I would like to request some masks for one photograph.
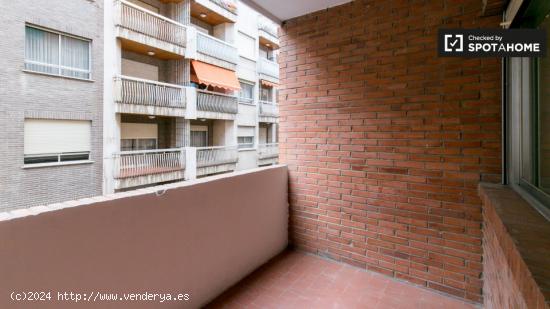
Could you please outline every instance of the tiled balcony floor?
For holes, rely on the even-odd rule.
[[[210,304],[207,308],[347,308],[442,308],[446,309],[461,308],[477,308],[477,306],[393,279],[376,273],[364,271],[357,268],[304,253],[289,251],[282,254],[266,265],[255,272]]]

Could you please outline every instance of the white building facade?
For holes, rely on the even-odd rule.
[[[276,98],[279,70],[276,58],[278,42],[276,25],[242,3],[225,0],[188,0],[178,1],[142,0],[110,0],[105,2],[104,26],[105,50],[103,128],[103,194],[147,186],[274,164],[278,161],[277,131],[278,113]]]

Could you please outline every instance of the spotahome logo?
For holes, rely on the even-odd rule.
[[[444,37],[444,44],[445,52],[451,52],[453,51],[458,52],[462,52],[463,50],[463,35],[461,34],[451,35],[453,34],[445,34]]]
[[[482,57],[542,57],[546,56],[546,32],[541,29],[440,29],[438,35],[438,50],[439,56]]]

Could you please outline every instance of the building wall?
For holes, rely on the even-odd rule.
[[[550,226],[545,218],[517,193],[508,186],[483,184],[479,187],[483,203],[484,226],[483,231],[483,251],[484,305],[486,309],[509,308],[550,308],[550,304],[547,300],[548,289],[544,287],[548,277],[547,272],[550,262],[548,258],[548,248],[550,248],[550,239],[539,236],[550,234]]]
[[[21,208],[101,194],[102,168],[102,103],[103,71],[103,1],[90,1],[84,0],[68,1],[58,0],[46,1],[31,0],[27,1],[0,1],[0,9],[2,13],[0,39],[0,133],[1,140],[0,177],[1,190],[0,199],[0,210]],[[25,117],[32,118],[67,119],[92,120],[91,155],[92,164],[23,169],[24,121]],[[92,57],[92,82],[23,72],[25,52],[25,22],[54,30],[91,39]]]
[[[354,2],[287,21],[282,30],[279,62],[281,67],[280,115],[280,161],[289,165],[290,178],[290,241],[298,248],[460,297],[480,302],[482,289],[481,204],[476,188],[479,181],[497,182],[500,176],[500,62],[496,59],[438,58],[437,53],[437,30],[441,27],[498,27],[500,16],[480,17],[482,3],[478,0],[419,3],[371,0]]]

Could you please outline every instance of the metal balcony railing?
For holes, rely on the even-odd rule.
[[[238,61],[238,55],[237,48],[233,45],[211,36],[207,34],[201,32],[197,32],[197,52],[224,61],[237,65]]]
[[[237,6],[235,2],[230,0],[208,0],[211,2],[233,14],[237,14]]]
[[[261,159],[274,158],[278,157],[279,153],[279,150],[278,143],[269,143],[265,144],[259,144],[258,147],[258,157]]]
[[[264,101],[260,100],[259,102],[260,108],[260,116],[278,117],[279,115],[279,111],[278,106],[276,103],[268,101]]]
[[[186,108],[186,96],[185,87],[177,85],[142,79],[119,75],[115,77],[115,102],[126,104],[152,106],[158,107],[181,108]]]
[[[271,24],[267,21],[262,19],[258,23],[258,29],[267,33],[271,35],[276,38],[278,38],[277,28],[275,25]]]
[[[115,3],[119,16],[118,21],[118,25],[122,27],[151,37],[183,47],[186,46],[186,26],[175,21],[123,0],[117,0]]]
[[[177,171],[185,169],[185,150],[180,148],[173,148],[171,149],[163,149],[136,151],[122,151],[114,154],[114,178],[124,178],[133,177]]]
[[[279,66],[276,62],[269,60],[265,58],[260,58],[260,62],[259,73],[273,77],[277,79],[279,79]]]
[[[237,114],[238,110],[238,96],[225,94],[210,91],[202,90],[197,90],[197,111],[204,111],[224,113]]]
[[[203,147],[196,148],[197,162],[197,168],[219,165],[224,164],[232,164],[238,162],[238,146],[225,146]]]

